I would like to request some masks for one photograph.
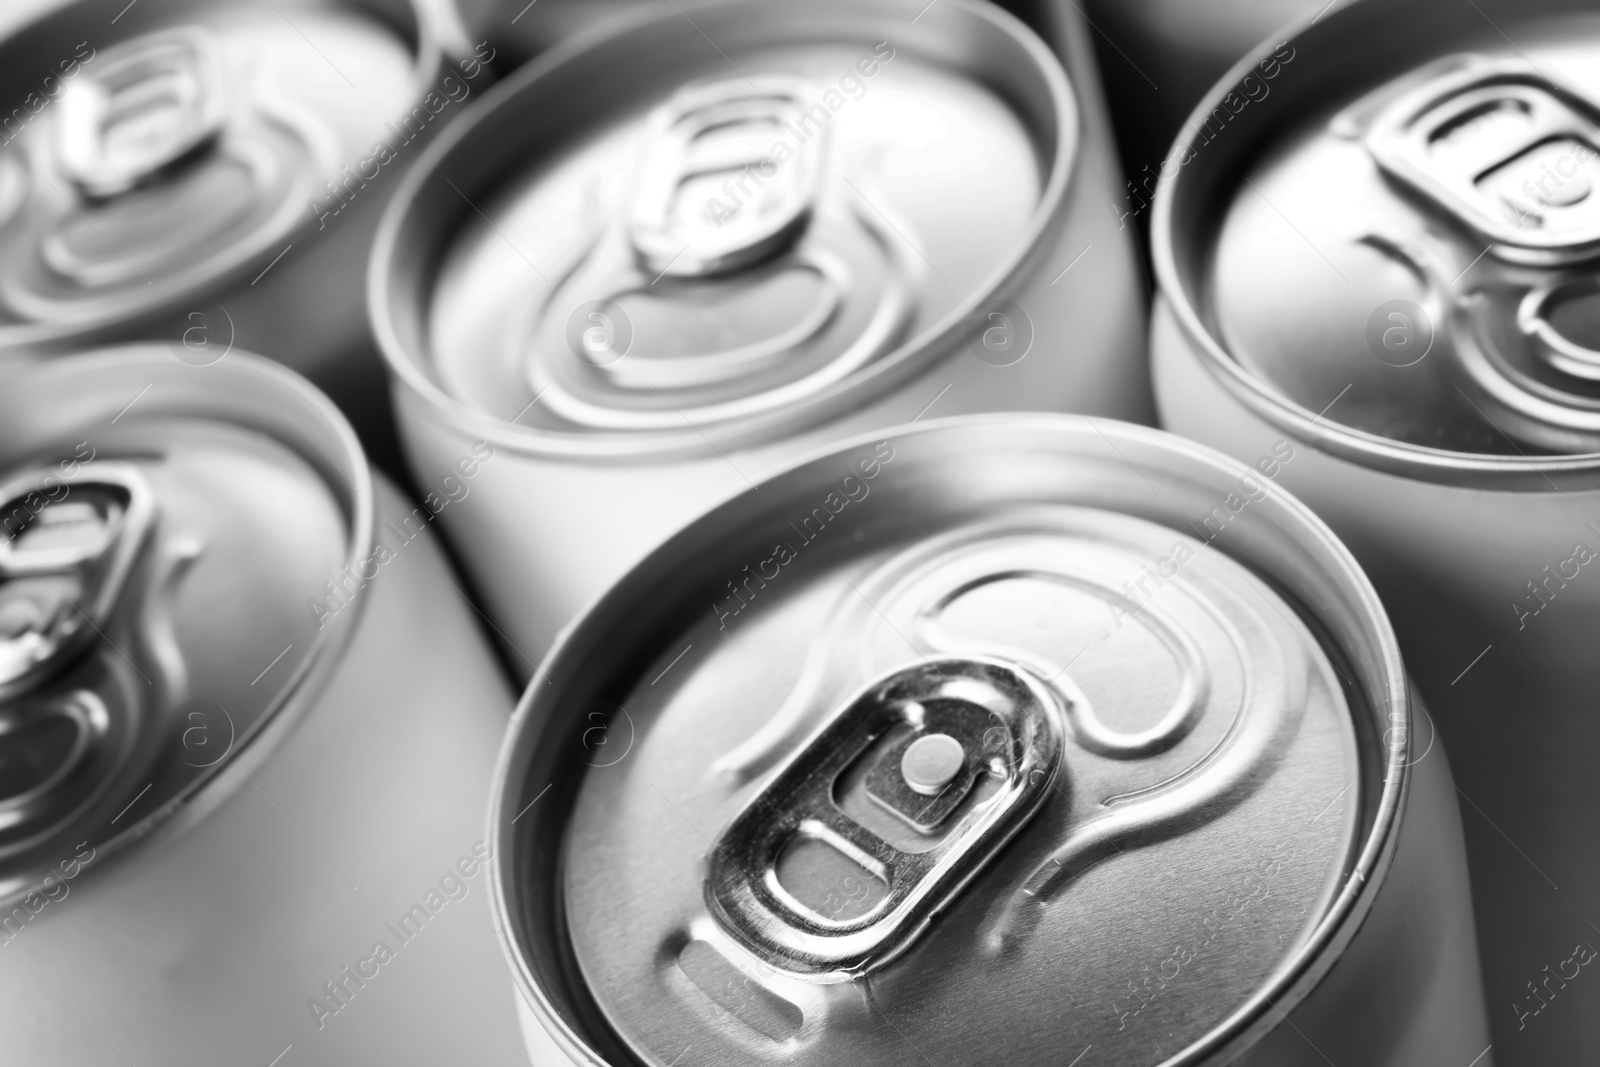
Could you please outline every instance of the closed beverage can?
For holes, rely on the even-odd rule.
[[[474,620],[425,531],[403,542],[393,530],[412,520],[394,489],[369,472],[349,424],[303,379],[269,361],[237,352],[207,369],[182,365],[163,344],[63,356],[18,373],[0,395],[0,991],[7,1062],[65,1064],[356,1063],[424,1055],[436,1061],[504,1062],[510,1052],[497,1032],[516,1025],[488,912],[482,813],[511,698]]]
[[[1163,424],[1244,459],[1282,442],[1298,451],[1283,480],[1324,517],[1360,559],[1383,596],[1458,773],[1497,1059],[1513,1065],[1584,1061],[1600,1039],[1600,1014],[1582,976],[1597,944],[1590,903],[1600,891],[1600,859],[1584,844],[1600,833],[1600,796],[1588,767],[1600,737],[1593,696],[1600,681],[1600,588],[1590,567],[1600,545],[1600,334],[1595,333],[1593,267],[1600,240],[1594,183],[1600,134],[1600,24],[1591,8],[1569,3],[1495,4],[1443,19],[1436,4],[1343,4],[1288,41],[1295,57],[1267,99],[1242,111],[1213,142],[1188,144],[1158,199],[1153,245],[1161,290],[1152,333],[1154,369]],[[1236,89],[1219,83],[1202,111]]]
[[[203,366],[235,348],[267,354],[309,377],[342,407],[381,462],[395,468],[394,433],[384,372],[364,315],[363,268],[383,202],[424,138],[462,109],[469,96],[490,82],[488,46],[473,52],[437,0],[334,0],[306,3],[77,0],[10,31],[0,48],[0,367],[106,342],[165,340],[181,359]]]
[[[1050,414],[945,419],[859,439],[785,470],[683,529],[631,571],[562,635],[518,709],[499,764],[492,821],[496,918],[520,988],[533,1063],[666,1065],[690,1053],[700,1062],[1179,1064],[1467,1064],[1487,1045],[1458,812],[1443,751],[1426,743],[1390,628],[1370,585],[1328,529],[1266,474],[1159,431]],[[1232,515],[1219,536],[1202,539],[1193,526],[1214,504]]]
[[[577,609],[671,531],[795,457],[876,425],[962,411],[1049,409],[1148,418],[1139,288],[1131,245],[1097,204],[1109,157],[1086,149],[1080,100],[1051,50],[1018,20],[987,4],[959,1],[918,10],[894,0],[829,3],[721,2],[653,11],[562,48],[516,72],[436,143],[396,196],[380,230],[369,277],[375,329],[396,377],[396,402],[411,462],[433,470],[480,438],[500,450],[469,503],[446,515],[449,534],[525,673]]]

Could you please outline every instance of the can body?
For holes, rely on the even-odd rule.
[[[236,348],[267,354],[310,378],[341,406],[381,465],[401,474],[382,364],[366,325],[361,275],[383,203],[427,137],[492,80],[486,64],[493,51],[463,46],[461,31],[427,2],[308,5],[287,13],[265,4],[143,4],[120,15],[120,5],[90,0],[54,8],[8,35],[4,137],[8,261],[0,314],[0,360],[27,361],[94,344],[159,339],[199,366]],[[164,77],[189,83],[194,96],[160,100],[175,116],[134,165],[118,167],[95,137],[116,138],[115,122],[92,136],[85,115],[105,100],[121,122],[116,100]]]
[[[1139,428],[1043,416],[949,419],[862,438],[792,467],[705,515],[651,554],[564,633],[521,703],[501,757],[494,808],[496,915],[523,999],[524,1034],[536,1063],[667,1062],[691,1041],[709,1061],[742,1060],[781,1043],[798,1062],[863,1054],[908,1063],[935,1040],[958,1059],[984,1047],[1014,1063],[1096,1056],[1107,1064],[1451,1063],[1489,1060],[1459,817],[1443,749],[1428,742],[1379,603],[1338,541],[1277,483],[1185,441]],[[983,679],[1032,678],[1071,694],[1060,764],[1050,770],[1052,727],[1012,730],[1021,697],[996,698]],[[919,747],[995,752],[994,793],[911,755]],[[819,536],[787,532],[783,519],[841,487],[852,502]],[[1234,496],[1240,509],[1215,537],[1190,532],[1209,500]],[[778,572],[754,563],[748,603],[726,594],[719,579],[771,550]],[[987,709],[987,730],[963,728],[949,702],[958,690]],[[827,842],[869,873],[842,877],[810,843]],[[1215,610],[1188,617],[1178,588],[1209,588]],[[1299,663],[1322,663],[1333,688],[1299,687]],[[911,852],[884,808],[927,828]],[[1237,602],[1221,589],[1250,581],[1240,566],[1273,585]],[[1138,542],[1136,554],[1103,568],[1098,554]],[[1250,845],[1209,836],[1227,824],[1258,838]],[[1298,723],[1292,733],[1259,732],[1282,711]],[[940,919],[919,925],[910,901],[930,902]],[[1260,940],[1234,940],[1245,910]],[[919,725],[904,735],[890,710],[903,708]],[[1233,688],[1236,665],[1252,679],[1251,696]],[[1033,788],[1040,806],[1012,826]],[[1135,653],[1139,633],[1167,635]],[[895,767],[916,796],[895,794]],[[1068,808],[1098,827],[1082,834]]]
[[[481,872],[484,783],[510,698],[436,547],[424,537],[407,544],[319,631],[311,610],[297,649],[265,650],[259,664],[228,663],[226,670],[260,674],[253,688],[275,691],[290,677],[280,705],[247,733],[240,713],[175,734],[170,742],[196,753],[228,732],[230,745],[197,789],[153,806],[147,791],[103,826],[89,826],[44,889],[8,899],[0,968],[6,1026],[16,1056],[36,1062],[207,1064],[242,1055],[339,1064],[432,1048],[432,1055],[495,1062],[509,1054],[493,1027],[514,1026],[510,999],[480,975],[496,959]],[[107,436],[121,429],[219,420],[305,450],[344,507],[351,563],[370,558],[374,526],[406,513],[395,490],[367,474],[358,446],[332,407],[298,378],[239,352],[211,368],[185,367],[160,346],[57,359],[18,378],[8,392],[7,464],[69,437],[99,442],[85,479],[123,450]],[[188,658],[189,695],[203,698],[211,665]],[[387,928],[419,901],[424,909],[399,938]],[[158,687],[175,684],[118,637]],[[195,639],[179,622],[178,654],[192,657]],[[158,517],[151,545],[159,552],[172,536]],[[424,1006],[453,1005],[420,1027]],[[112,427],[111,420],[146,385],[147,392]],[[326,603],[328,593],[314,586],[303,599]],[[175,595],[192,606],[197,593],[180,585]],[[298,662],[318,636],[316,657]],[[201,553],[226,551],[213,540]]]
[[[455,7],[464,34],[474,40],[487,40],[510,66],[523,63],[575,36],[593,31],[607,21],[623,21],[646,10],[667,8],[666,0],[543,0],[536,6],[500,0],[456,0]],[[1022,19],[1053,46],[1082,92],[1101,98],[1093,66],[1094,46],[1081,32],[1078,13],[1058,0],[1003,0],[997,5]],[[1273,27],[1265,26],[1258,34],[1232,32],[1229,39],[1240,38],[1226,61],[1231,62]],[[1193,99],[1223,70],[1224,62],[1207,80],[1194,86]],[[1099,115],[1085,120],[1098,125],[1109,122],[1102,102]],[[1272,20],[1252,12],[1251,26]],[[1108,131],[1104,150],[1113,151]],[[1292,13],[1286,11],[1280,22],[1287,22]],[[1096,11],[1093,18],[1100,23],[1102,13]]]
[[[1457,197],[1428,191],[1450,170],[1447,157],[1404,156],[1400,115],[1420,130],[1467,92],[1526,94],[1532,106],[1558,98],[1581,110],[1593,87],[1564,90],[1511,66],[1594,44],[1588,14],[1559,4],[1485,12],[1535,58],[1528,60],[1470,20],[1446,20],[1426,51],[1376,53],[1360,69],[1339,71],[1330,45],[1420,26],[1438,14],[1423,6],[1354,4],[1333,12],[1288,41],[1296,56],[1274,88],[1280,99],[1237,117],[1223,140],[1194,144],[1158,202],[1153,248],[1161,285],[1152,324],[1152,364],[1162,424],[1248,462],[1286,447],[1295,453],[1281,478],[1328,522],[1362,562],[1394,620],[1411,672],[1450,751],[1463,813],[1496,1060],[1514,1065],[1580,1060],[1595,1040],[1594,1016],[1577,981],[1594,938],[1582,902],[1600,888],[1600,867],[1577,844],[1596,833],[1595,800],[1580,769],[1597,738],[1590,695],[1600,675],[1590,644],[1600,622],[1600,593],[1587,581],[1600,495],[1583,375],[1543,369],[1563,365],[1501,300],[1544,291],[1566,257],[1586,255],[1560,215],[1556,188],[1532,194],[1540,225],[1480,216],[1476,196],[1500,196],[1488,179]],[[1256,208],[1274,214],[1287,239],[1257,241],[1251,255],[1262,266],[1245,315],[1226,235]],[[1348,196],[1318,190],[1312,209],[1266,177],[1312,159]],[[1266,275],[1275,273],[1303,291],[1301,252],[1328,273],[1325,293],[1284,304]],[[1513,136],[1501,167],[1468,123],[1458,143],[1489,153],[1481,172],[1497,177],[1528,161]],[[1326,123],[1298,120],[1313,105]]]
[[[1541,1020],[1527,1018],[1543,1005],[1527,989],[1573,954],[1573,944],[1587,943],[1579,887],[1600,884],[1600,866],[1571,844],[1599,831],[1595,806],[1581,793],[1588,750],[1599,741],[1589,698],[1600,672],[1587,646],[1600,623],[1600,598],[1574,584],[1523,630],[1512,607],[1547,567],[1572,556],[1574,542],[1599,541],[1587,528],[1600,514],[1600,491],[1538,492],[1497,491],[1433,484],[1378,472],[1326,454],[1261,419],[1220,387],[1159,308],[1152,329],[1153,369],[1164,426],[1244,460],[1268,454],[1289,439],[1297,451],[1282,481],[1326,519],[1362,562],[1396,625],[1412,676],[1433,712],[1457,773],[1470,858],[1497,1062],[1532,1064],[1584,1040],[1589,1015],[1573,1011],[1561,1027],[1557,1001]]]
[[[1112,166],[1098,92],[1079,69],[1068,82],[1036,37],[989,5],[959,5],[908,26],[896,4],[799,12],[766,3],[711,4],[684,17],[666,10],[621,23],[560,60],[521,71],[433,151],[390,208],[371,264],[372,309],[381,343],[396,374],[396,403],[414,470],[445,470],[465,440],[493,440],[501,458],[445,522],[523,668],[528,671],[572,613],[671,530],[801,454],[856,432],[929,414],[1038,409],[1148,420],[1147,373],[1137,357],[1141,292],[1131,243],[1102,206]],[[449,338],[523,314],[515,304],[444,315],[450,292],[471,293],[456,235],[471,222],[506,259],[505,268],[564,278],[550,262],[562,242],[505,229],[515,254],[466,206],[509,184],[534,154],[598,117],[547,130],[527,124],[542,100],[571,100],[564,84],[592,68],[632,70],[639,86],[618,85],[623,100],[661,81],[653,102],[690,76],[670,71],[676,59],[641,67],[642,57],[672,53],[661,40],[682,41],[684,56],[706,51],[697,26],[732,48],[816,39],[864,50],[861,69],[894,71],[852,78],[866,103],[841,103],[840,120],[905,89],[877,89],[867,80],[923,63],[944,78],[950,42],[963,33],[979,34],[1005,60],[958,66],[963,84],[997,85],[1017,77],[1014,93],[1049,133],[1038,162],[1045,184],[1005,197],[1009,211],[1038,197],[1033,219],[1007,248],[1005,266],[986,280],[960,279],[938,253],[908,253],[910,266],[946,299],[966,298],[931,326],[849,375],[778,404],[769,389],[752,416],[726,417],[684,399],[638,390],[672,420],[646,432],[617,431],[625,417],[601,406],[581,411],[611,429],[532,426],[559,396],[509,382],[517,401],[467,397],[440,370],[453,343],[459,382],[496,363],[518,352],[491,330],[467,343]],[[699,356],[692,321],[648,333],[642,320],[633,326],[633,344],[674,345]],[[485,220],[513,214],[517,200],[484,203]],[[839,181],[822,165],[823,180],[855,196],[865,179]],[[1063,21],[1063,33],[1085,52],[1076,21]],[[722,268],[735,283],[764,268]],[[961,170],[955,161],[930,159],[917,165]],[[616,371],[648,365],[623,354]],[[640,276],[640,291],[655,287],[654,269]],[[663,253],[660,273],[684,270]],[[871,59],[904,54],[900,68]],[[753,399],[740,393],[717,412]]]

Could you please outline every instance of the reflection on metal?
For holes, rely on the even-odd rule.
[[[727,930],[761,959],[780,970],[837,981],[857,978],[892,961],[1045,800],[1054,779],[1063,739],[1059,706],[1038,680],[998,660],[934,659],[899,670],[870,684],[808,743],[721,833],[707,854],[706,901]],[[792,879],[809,877],[803,860],[782,871],[779,854],[813,841],[817,852],[854,862],[860,878],[880,881],[886,888],[868,912],[842,917],[826,913],[822,904],[801,899]],[[953,735],[964,738],[965,772],[928,800],[914,792],[896,804],[894,789],[908,740]],[[930,838],[911,849],[900,849],[843,813],[835,803],[853,769],[857,788],[882,780],[872,795]],[[941,812],[938,822],[961,816],[943,828],[926,813],[948,795],[950,811]]]

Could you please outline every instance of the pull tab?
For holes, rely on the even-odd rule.
[[[60,666],[109,617],[153,519],[154,504],[148,484],[134,467],[99,463],[93,476],[64,481],[51,468],[28,473],[0,489],[0,591],[0,699],[33,687]]]
[[[212,34],[198,27],[185,27],[137,37],[108,52],[93,73],[74,81],[62,97],[58,144],[61,167],[87,197],[104,198],[124,193],[166,167],[214,143],[222,128],[225,110],[220,51]]]
[[[818,194],[829,127],[808,110],[807,82],[781,77],[762,77],[749,81],[739,78],[680,89],[652,118],[650,144],[633,203],[629,230],[632,243],[646,271],[656,276],[701,277],[739,269],[772,255],[795,241],[807,225]]]
[[[845,980],[868,972],[892,960],[1031,817],[1051,788],[1063,747],[1062,710],[1047,689],[1029,674],[998,659],[964,657],[924,661],[877,680],[835,717],[724,830],[707,855],[706,898],[710,912],[737,942],[778,970],[825,980]]]
[[[1512,261],[1543,264],[1572,262],[1600,251],[1600,128],[1595,121],[1600,115],[1591,102],[1550,81],[1525,62],[1478,61],[1434,79],[1399,99],[1379,116],[1368,138],[1368,150],[1386,173],[1423,193],[1494,246],[1495,255]]]

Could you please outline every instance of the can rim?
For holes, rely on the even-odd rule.
[[[1150,242],[1158,295],[1153,315],[1168,310],[1204,368],[1232,397],[1279,430],[1340,459],[1390,474],[1438,484],[1525,491],[1566,491],[1593,487],[1600,482],[1600,451],[1547,456],[1503,456],[1455,451],[1404,442],[1326,420],[1248,372],[1204,323],[1196,303],[1200,287],[1179,263],[1179,251],[1201,242],[1201,235],[1181,226],[1174,203],[1197,179],[1184,183],[1182,164],[1160,178],[1153,206]],[[1355,0],[1344,0],[1332,10],[1300,18],[1236,62],[1199,102],[1181,128],[1166,158],[1187,147],[1182,131],[1194,128],[1221,103],[1224,97],[1259,63],[1272,56],[1282,42],[1304,43],[1308,35],[1333,34],[1367,8]],[[1219,166],[1237,165],[1238,153],[1215,153],[1227,157]]]
[[[450,154],[490,118],[566,66],[584,62],[618,37],[644,34],[650,26],[685,16],[681,10],[647,10],[604,22],[548,50],[499,83],[425,149],[385,208],[367,265],[367,305],[370,324],[395,385],[423,403],[427,417],[521,454],[593,461],[653,461],[709,454],[722,446],[756,445],[786,431],[800,431],[830,422],[891,387],[926,358],[950,349],[972,312],[1024,271],[1054,222],[1065,210],[1083,141],[1082,118],[1076,95],[1060,60],[1034,30],[1007,11],[981,0],[953,0],[946,6],[997,27],[1028,54],[1047,89],[1056,117],[1056,146],[1047,179],[1024,232],[1013,251],[959,304],[880,360],[780,412],[771,412],[686,430],[592,433],[520,426],[484,412],[446,392],[423,368],[427,352],[412,353],[400,338],[392,309],[396,260],[402,259],[403,233],[426,184],[437,176]],[[700,0],[688,8],[695,12],[751,6],[747,0]],[[424,292],[431,290],[431,274],[420,283]],[[425,323],[426,307],[414,312]]]
[[[294,443],[288,433],[276,434],[237,420],[239,409],[220,411],[194,403],[207,392],[201,386],[164,413],[166,417],[196,416],[264,433],[291,450],[327,483],[348,524],[343,566],[354,569],[372,544],[376,496],[371,471],[354,430],[334,403],[298,373],[271,360],[242,351],[231,352],[225,362],[201,368],[180,363],[164,345],[146,342],[98,348],[39,362],[18,377],[23,380],[51,377],[95,383],[109,371],[149,370],[172,378],[178,375],[216,373],[236,375],[276,407],[271,395],[299,405],[331,436],[336,456],[330,457],[286,415],[279,413],[313,449],[313,455]],[[96,847],[98,854],[111,860],[144,841],[152,848],[187,831],[239,790],[261,768],[327,686],[364,615],[366,598],[358,598],[353,611],[341,611],[327,619],[320,641],[297,666],[255,728],[213,774],[201,776],[168,799],[162,807]],[[115,412],[121,399],[99,405],[105,413]],[[25,894],[33,888],[31,880],[5,899]],[[343,494],[331,474],[343,478],[350,489]],[[82,415],[90,399],[87,395],[79,398],[78,411]]]
[[[1386,692],[1367,694],[1372,715],[1404,713],[1406,748],[1387,748],[1379,795],[1348,876],[1312,931],[1274,973],[1273,979],[1239,1004],[1193,1043],[1160,1063],[1159,1067],[1196,1067],[1221,1050],[1244,1051],[1274,1027],[1268,1008],[1285,1017],[1326,976],[1369,912],[1398,847],[1401,816],[1411,781],[1414,705],[1396,635],[1376,591],[1351,552],[1320,517],[1288,490],[1273,495],[1288,519],[1325,556],[1331,577],[1344,587],[1357,624],[1370,635],[1377,656],[1371,670]],[[612,1067],[548,998],[522,949],[521,920],[512,910],[518,891],[511,859],[517,843],[512,807],[521,797],[523,780],[549,713],[590,643],[611,627],[654,574],[668,572],[693,557],[695,531],[709,524],[736,525],[736,512],[756,490],[749,490],[718,506],[661,544],[561,630],[518,702],[507,729],[491,781],[488,839],[492,842],[490,892],[491,917],[520,995],[541,1027],[571,1061],[583,1067]],[[1074,434],[1096,447],[1105,441],[1175,450],[1179,441],[1186,453],[1229,479],[1253,474],[1253,469],[1211,448],[1164,431],[1116,421],[1044,413],[988,414],[950,416],[864,434],[814,451],[764,479],[759,487],[779,487],[818,462],[888,438],[898,440],[973,428]]]
[[[249,250],[241,256],[233,252],[220,269],[210,264],[204,273],[191,272],[161,281],[162,290],[156,305],[113,308],[62,322],[21,321],[0,326],[4,348],[56,351],[78,348],[85,350],[119,342],[118,334],[130,325],[169,313],[184,301],[222,293],[254,274],[283,241],[298,241],[311,227],[315,215],[282,229],[271,229],[248,236]],[[398,35],[410,54],[416,101],[447,69],[449,47],[464,42],[465,30],[459,28],[429,0],[342,0],[341,9]],[[82,17],[84,4],[71,4],[47,10],[7,33],[1,43],[6,44],[49,23]],[[394,8],[409,14],[410,26],[399,24]],[[281,214],[287,219],[303,214],[303,209],[288,210],[287,204]],[[120,6],[108,0],[108,9]]]

